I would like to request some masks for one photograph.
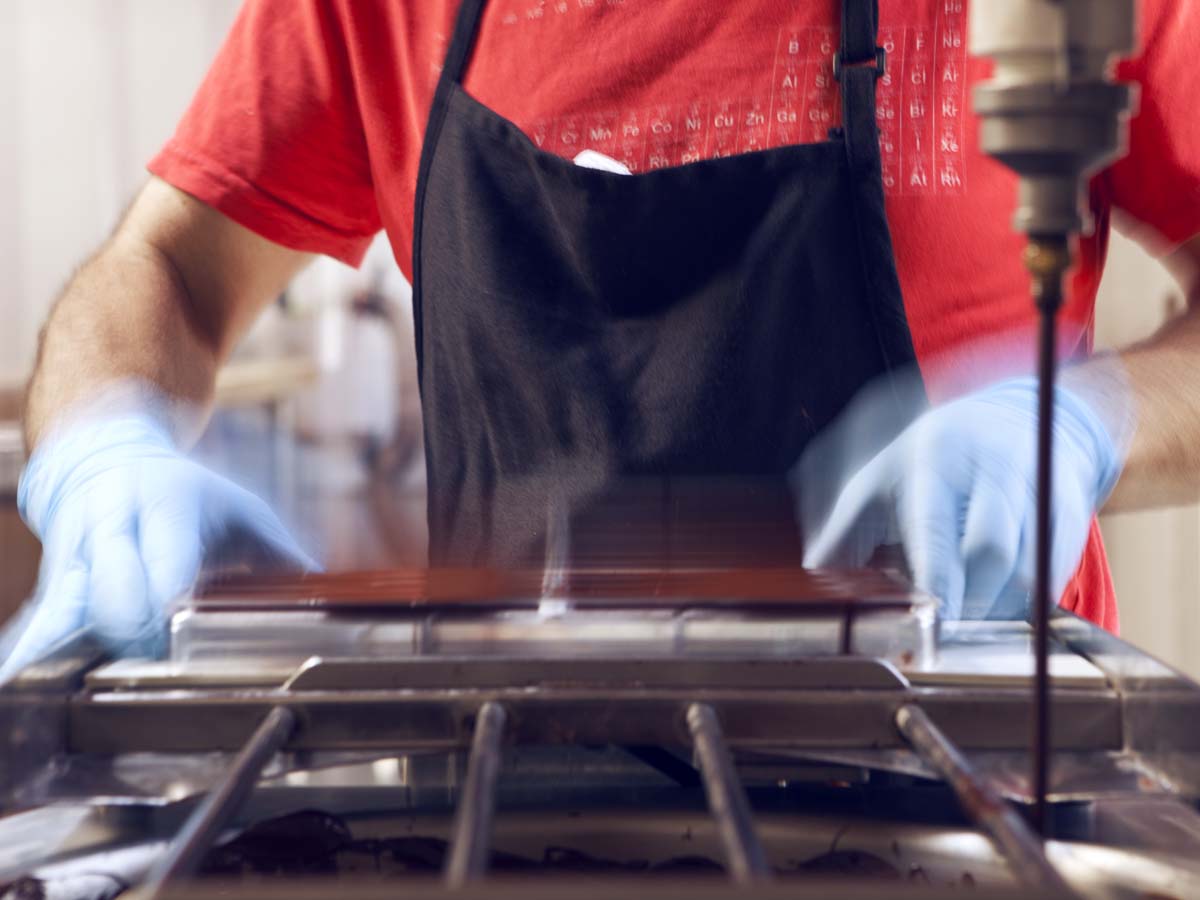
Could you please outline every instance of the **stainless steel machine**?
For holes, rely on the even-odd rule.
[[[1031,629],[1021,622],[937,624],[932,601],[879,574],[689,571],[645,573],[401,573],[224,586],[175,616],[168,660],[101,662],[81,637],[7,686],[0,697],[0,783],[6,814],[0,823],[0,897],[97,898],[136,889],[139,896],[291,897],[572,892],[606,897],[619,890],[715,897],[749,889],[766,896],[899,896],[970,890],[982,896],[1200,897],[1200,688],[1088,623],[1062,613],[1050,622],[1055,725],[1044,845],[1023,817],[1032,799],[1028,739],[1033,714]]]

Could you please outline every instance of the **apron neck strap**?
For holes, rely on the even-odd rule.
[[[879,62],[879,54],[876,46],[879,14],[878,0],[842,0],[842,14],[840,47],[835,62],[835,68],[840,70],[848,67]]]
[[[842,129],[852,173],[865,185],[869,185],[872,191],[882,194],[881,158],[876,120],[876,85],[886,71],[886,52],[876,45],[879,13],[878,0],[842,0],[842,31],[840,45],[833,62],[833,74],[839,85],[842,100],[843,120]]]
[[[486,0],[462,0],[453,30],[451,39],[443,65],[441,80],[456,84],[460,83],[473,48],[481,17]]]

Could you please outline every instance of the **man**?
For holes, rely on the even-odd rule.
[[[374,232],[386,227],[402,268],[412,277],[427,433],[431,556],[435,563],[513,562],[534,556],[556,511],[582,517],[631,485],[686,515],[694,486],[732,485],[754,514],[777,509],[777,489],[810,442],[864,388],[918,366],[932,406],[852,479],[823,533],[810,537],[807,562],[862,561],[881,537],[864,528],[881,507],[896,524],[917,584],[941,597],[946,615],[987,615],[1027,593],[1031,577],[1034,386],[1014,360],[998,372],[989,345],[1031,347],[1032,306],[1011,219],[1015,179],[980,153],[968,98],[987,67],[966,55],[965,1],[884,0],[881,21],[872,0],[712,3],[602,0],[249,0],[178,132],[149,167],[154,176],[111,239],[77,275],[50,317],[29,396],[26,431],[34,452],[20,491],[24,514],[46,544],[40,600],[7,663],[8,672],[78,625],[91,624],[119,653],[160,650],[163,605],[190,585],[206,549],[232,532],[249,533],[302,566],[309,563],[262,504],[185,458],[182,449],[211,397],[215,372],[256,314],[316,252],[356,264]],[[1193,497],[1200,461],[1200,315],[1193,312],[1115,361],[1089,362],[1091,315],[1112,212],[1143,226],[1191,289],[1200,246],[1200,128],[1188,107],[1200,84],[1191,50],[1200,35],[1200,11],[1168,0],[1144,0],[1140,58],[1123,69],[1144,91],[1128,157],[1093,184],[1096,233],[1083,241],[1063,321],[1063,354],[1075,361],[1059,397],[1055,578],[1065,606],[1115,629],[1116,605],[1093,513],[1105,502],[1126,507]],[[622,162],[634,175],[580,168],[570,162],[584,148]],[[1139,408],[1135,434],[1110,407],[1126,388]]]

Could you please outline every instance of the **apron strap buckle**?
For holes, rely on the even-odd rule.
[[[868,59],[850,63],[843,63],[841,51],[834,53],[833,60],[833,77],[840,82],[842,72],[847,68],[857,68],[866,66],[874,63],[875,76],[877,80],[883,77],[886,72],[887,53],[885,48],[881,46],[876,46],[874,60]]]

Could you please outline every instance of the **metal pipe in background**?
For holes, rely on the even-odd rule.
[[[966,815],[987,833],[1000,852],[1008,861],[1015,877],[1024,885],[1069,897],[1076,895],[1045,855],[1042,843],[1018,812],[1001,798],[999,794],[973,770],[959,750],[918,706],[908,703],[897,710],[895,720],[897,728],[919,756],[935,770],[953,790]]]
[[[568,572],[571,558],[570,539],[570,524],[565,502],[558,498],[550,498],[547,514],[540,609],[551,614],[565,612],[570,605]]]
[[[1053,493],[1052,468],[1054,400],[1057,370],[1056,347],[1057,316],[1063,302],[1062,281],[1071,264],[1071,250],[1065,237],[1035,238],[1030,239],[1024,259],[1033,279],[1033,294],[1039,313],[1037,468],[1035,577],[1033,594],[1034,680],[1034,716],[1031,738],[1032,758],[1033,826],[1044,840],[1048,834],[1047,798],[1051,748],[1051,682],[1049,668],[1049,624],[1051,607],[1057,603],[1051,588],[1052,554],[1051,509]]]
[[[155,898],[161,896],[169,881],[193,874],[221,831],[243,803],[253,789],[264,767],[289,739],[295,729],[296,716],[289,708],[278,706],[272,708],[249,740],[234,759],[226,775],[191,814],[161,860],[152,868],[147,878],[144,897]]]
[[[448,887],[460,887],[483,876],[488,867],[492,826],[495,804],[495,788],[501,762],[501,745],[507,717],[504,707],[490,700],[481,707],[477,716],[465,781],[456,813],[449,856],[444,871],[444,880]]]
[[[694,703],[687,709],[687,722],[698,758],[708,804],[718,830],[731,876],[736,881],[743,884],[770,880],[772,872],[754,826],[748,800],[723,737],[716,711],[706,704]]]
[[[1048,642],[1050,608],[1059,598],[1051,596],[1052,420],[1054,405],[1056,315],[1062,302],[1062,279],[1070,265],[1070,236],[1085,231],[1090,222],[1082,198],[1088,178],[1127,150],[1127,123],[1137,95],[1132,87],[1115,81],[1113,61],[1132,54],[1136,45],[1137,0],[990,0],[970,6],[970,44],[972,52],[994,61],[992,77],[974,88],[974,109],[980,120],[980,148],[1019,175],[1018,200],[1014,226],[1030,238],[1024,261],[1033,278],[1034,298],[1039,314],[1039,384],[1037,434],[1036,553],[1033,604],[1035,670],[1031,776],[1035,827],[1045,838],[1047,769],[1050,741]]]

